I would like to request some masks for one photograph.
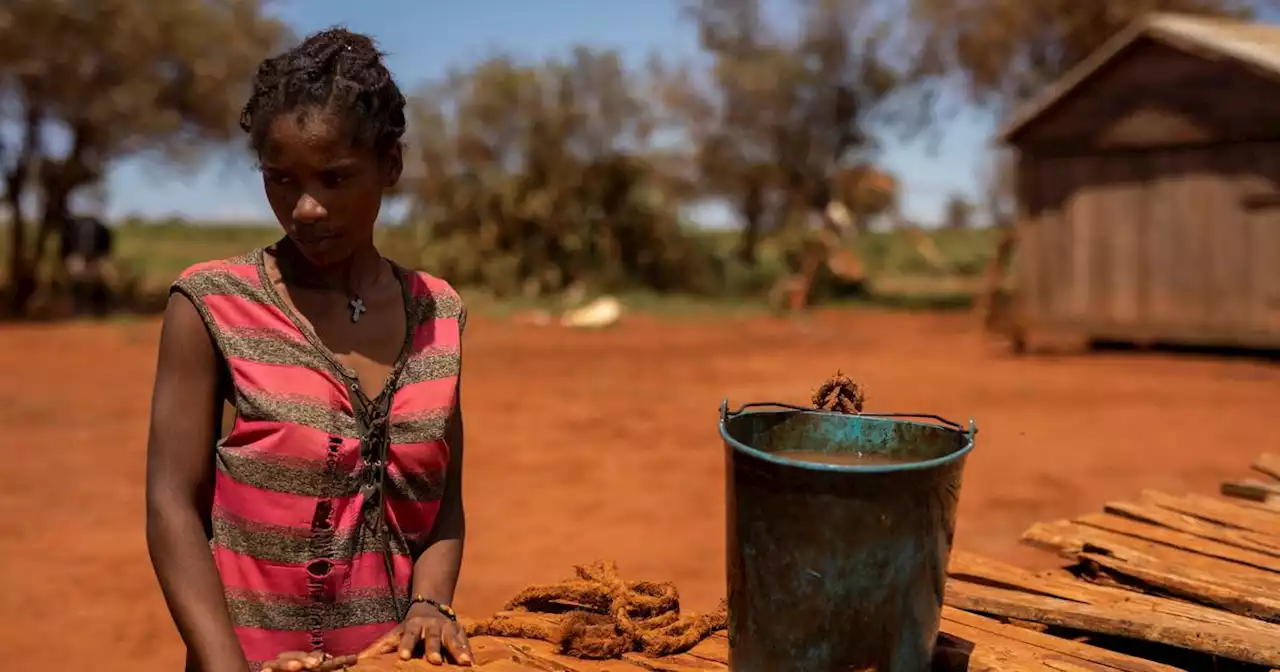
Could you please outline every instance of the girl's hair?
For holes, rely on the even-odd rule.
[[[312,34],[294,48],[261,62],[253,81],[253,90],[241,113],[240,126],[249,136],[254,151],[261,151],[266,132],[275,116],[280,113],[314,108],[336,115],[351,130],[356,146],[371,149],[380,157],[399,143],[405,131],[405,98],[383,62],[383,55],[370,37],[338,27]]]

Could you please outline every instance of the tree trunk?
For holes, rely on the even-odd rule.
[[[39,265],[27,259],[27,222],[20,206],[27,190],[29,173],[41,150],[40,139],[40,129],[43,117],[42,111],[35,107],[29,107],[25,115],[21,149],[5,173],[5,201],[9,209],[11,230],[10,229],[9,271],[8,284],[10,292],[9,310],[11,315],[18,316],[25,314],[30,301],[36,290],[37,284],[36,271]]]
[[[984,288],[978,296],[974,311],[980,322],[986,329],[994,329],[1007,322],[1012,316],[1000,314],[1000,311],[1007,308],[1007,302],[1000,300],[1005,277],[1017,245],[1017,230],[1011,223],[1004,223],[1000,228],[1000,233],[995,252],[986,269],[984,276]]]
[[[8,277],[9,300],[8,313],[14,316],[22,316],[35,290],[35,277],[34,270],[27,262],[27,247],[26,234],[27,224],[19,206],[20,194],[17,199],[6,193],[6,199],[10,212],[9,270]]]
[[[758,247],[763,234],[763,228],[765,209],[763,186],[752,180],[747,186],[742,205],[742,213],[744,224],[737,251],[737,257],[744,265],[753,266],[757,263]]]

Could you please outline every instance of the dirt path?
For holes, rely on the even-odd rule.
[[[723,322],[660,322],[641,317],[606,333],[574,333],[472,319],[464,387],[469,437],[466,489],[470,534],[458,603],[465,612],[493,611],[520,586],[562,578],[572,564],[604,557],[617,559],[625,576],[677,581],[690,608],[712,608],[723,592],[723,460],[715,426],[719,400],[804,402],[815,385],[839,367],[868,387],[868,410],[926,411],[980,423],[979,446],[971,458],[962,496],[960,546],[1025,561],[1051,562],[1016,546],[1017,535],[1033,521],[1088,511],[1145,487],[1210,492],[1261,450],[1280,448],[1273,417],[1280,406],[1280,365],[1188,357],[1109,355],[1036,360],[1012,358],[980,342],[963,317],[845,312],[824,314],[806,326],[761,317]],[[0,434],[5,441],[0,528],[6,551],[0,558],[0,608],[9,660],[23,670],[46,658],[96,663],[95,672],[179,670],[181,650],[151,575],[142,534],[144,449],[157,323],[0,328]]]

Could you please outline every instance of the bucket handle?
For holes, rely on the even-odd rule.
[[[971,437],[977,433],[976,423],[971,419],[967,432],[963,425],[934,414],[904,413],[859,413],[857,417],[926,419],[936,421],[949,428],[967,434]],[[724,399],[721,406],[721,423],[727,421],[731,416],[735,417],[752,408],[770,407],[803,412],[830,413],[819,409],[809,408],[782,402],[756,402],[743,404],[737,410],[730,412],[728,408],[728,400]]]

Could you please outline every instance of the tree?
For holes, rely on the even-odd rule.
[[[950,87],[958,82],[969,101],[1003,116],[1054,82],[1128,25],[1150,12],[1161,11],[1247,19],[1259,10],[1280,7],[1276,0],[1053,0],[1038,1],[1018,0],[909,0],[907,17],[912,43],[917,47],[915,74],[927,88]]]
[[[797,37],[787,39],[767,27],[759,0],[692,0],[686,10],[698,29],[701,47],[712,59],[708,77],[699,77],[687,68],[665,91],[667,103],[682,112],[705,196],[726,199],[735,206],[744,223],[738,250],[740,261],[752,265],[767,222],[784,223],[809,210],[826,206],[835,172],[873,147],[867,130],[873,110],[893,92],[898,74],[884,61],[879,23],[871,20],[871,0],[797,0],[794,5],[802,18]]]
[[[973,204],[961,194],[953,193],[948,198],[944,210],[944,227],[951,229],[966,229],[971,227],[974,208]]]
[[[7,0],[0,8],[0,111],[17,132],[12,146],[0,147],[11,232],[9,279],[13,312],[23,313],[36,288],[36,270],[51,237],[69,214],[70,199],[79,190],[99,184],[112,164],[125,157],[146,155],[177,162],[189,161],[214,144],[225,143],[238,133],[236,122],[251,77],[260,61],[289,37],[284,24],[265,15],[263,0]],[[30,222],[21,205],[33,197],[40,203],[35,222]],[[34,241],[26,239],[31,225],[37,224]]]
[[[696,288],[708,260],[681,231],[672,186],[681,182],[660,171],[653,157],[651,135],[656,122],[641,75],[625,69],[618,53],[578,48],[567,57],[524,63],[507,56],[494,56],[426,88],[413,102],[412,171],[405,184],[414,204],[413,219],[423,245],[420,263],[461,284],[482,284],[500,294],[544,295],[587,284],[601,290],[634,284],[660,290]]]

